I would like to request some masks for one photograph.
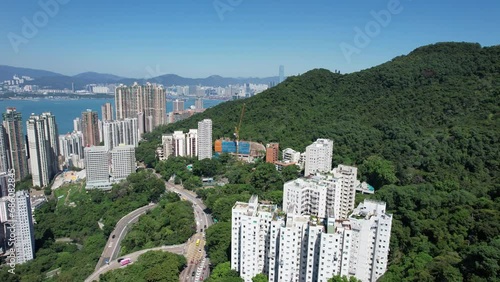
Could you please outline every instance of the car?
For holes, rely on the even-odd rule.
[[[197,272],[192,272],[192,277],[195,277],[196,273]]]
[[[204,228],[207,228],[207,225],[204,225]]]
[[[112,239],[116,238],[115,237],[115,235],[112,235]]]
[[[203,250],[199,249],[198,252],[201,252]]]
[[[105,264],[109,264],[109,258],[106,258],[104,261]]]

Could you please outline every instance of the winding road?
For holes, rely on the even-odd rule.
[[[165,187],[167,191],[174,192],[178,194],[183,200],[187,200],[193,204],[194,213],[197,226],[196,233],[184,244],[173,246],[166,246],[148,249],[139,251],[122,256],[131,258],[133,262],[142,254],[148,251],[155,250],[162,250],[186,256],[188,266],[181,272],[179,280],[183,282],[201,281],[209,275],[209,261],[206,256],[204,248],[205,242],[205,235],[204,231],[213,223],[212,217],[206,211],[206,207],[194,192],[183,189],[181,185],[175,185],[165,181]],[[114,230],[109,237],[104,250],[96,266],[94,273],[89,276],[85,281],[99,281],[99,275],[121,267],[117,260],[120,249],[120,243],[126,235],[130,225],[137,221],[140,216],[156,206],[156,204],[150,204],[131,212],[118,221]],[[151,169],[158,178],[162,179],[162,177]],[[110,262],[107,265],[106,261]]]

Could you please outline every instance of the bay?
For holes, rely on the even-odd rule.
[[[58,126],[58,130],[60,135],[73,131],[73,119],[80,117],[82,112],[90,109],[98,112],[99,117],[101,120],[101,106],[106,103],[111,103],[114,109],[114,98],[95,99],[78,99],[74,100],[64,99],[50,99],[28,100],[0,100],[0,112],[4,113],[8,107],[14,107],[17,111],[22,113],[23,122],[23,129],[26,134],[26,121],[32,113],[39,115],[43,112],[51,112],[56,118],[56,122]],[[220,100],[207,100],[209,99],[203,101],[204,107],[209,108],[226,101]],[[195,99],[189,99],[185,100],[185,109],[195,104]],[[167,101],[167,112],[171,112],[173,107],[172,101]],[[116,115],[115,111],[112,115]]]

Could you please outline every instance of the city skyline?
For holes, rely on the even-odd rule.
[[[460,41],[477,42],[484,46],[493,46],[500,32],[495,27],[500,24],[497,14],[500,4],[493,1],[483,2],[481,6],[471,2],[444,1],[425,3],[418,1],[374,1],[361,4],[324,2],[319,5],[303,5],[303,1],[289,1],[285,4],[278,1],[237,1],[157,2],[137,6],[131,1],[124,1],[119,5],[90,1],[83,2],[47,0],[40,2],[36,1],[16,2],[0,12],[0,23],[3,28],[0,52],[7,55],[2,64],[45,69],[70,75],[90,71],[109,73],[126,77],[150,77],[172,72],[186,77],[206,77],[212,75],[249,77],[277,76],[279,65],[285,65],[289,75],[295,75],[316,68],[337,69],[347,73],[378,65],[396,56],[406,54],[419,46],[445,41]],[[128,14],[135,13],[125,22],[113,15]],[[42,3],[56,3],[53,8],[41,7]],[[131,41],[148,43],[131,45],[122,43]]]

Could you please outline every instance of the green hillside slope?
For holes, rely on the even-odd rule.
[[[499,172],[500,148],[500,46],[486,47],[469,43],[440,43],[419,48],[407,55],[398,57],[389,62],[360,72],[342,75],[322,69],[313,70],[302,75],[288,78],[285,82],[249,99],[227,102],[179,123],[163,127],[145,136],[150,141],[141,143],[137,155],[138,159],[151,163],[162,132],[194,128],[200,119],[212,118],[214,138],[232,135],[243,104],[247,104],[240,135],[242,139],[264,142],[278,141],[281,148],[291,147],[301,151],[316,138],[329,138],[334,140],[334,163],[359,165],[361,177],[372,181],[378,190],[374,197],[387,201],[389,210],[395,215],[391,244],[391,265],[383,281],[497,281],[500,274],[500,205],[498,196],[500,192]],[[394,170],[397,179],[382,175],[385,167]]]

